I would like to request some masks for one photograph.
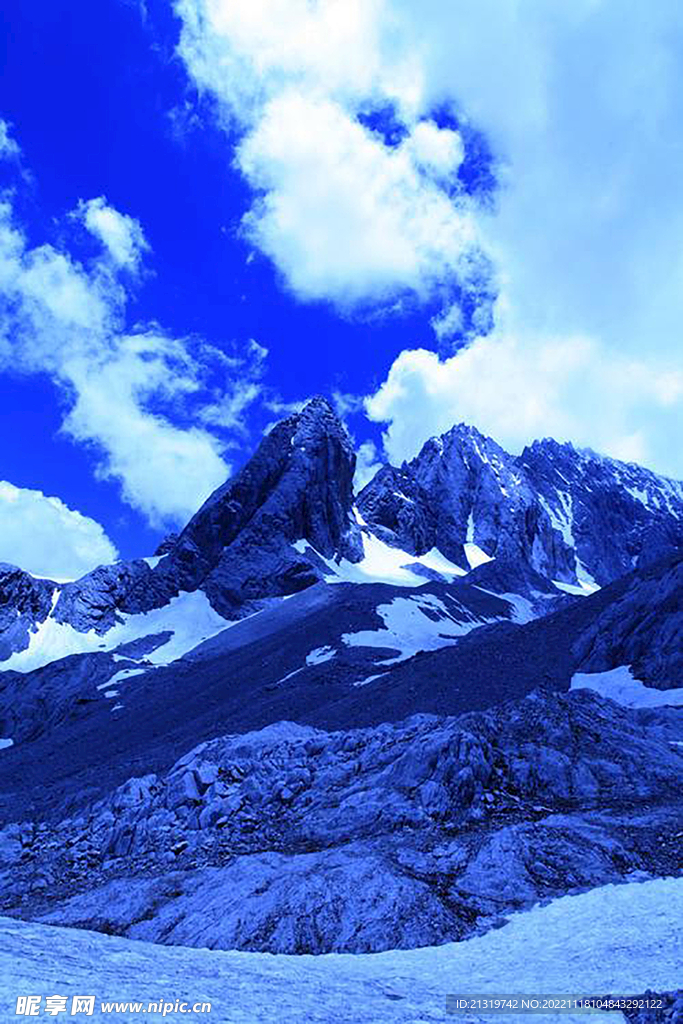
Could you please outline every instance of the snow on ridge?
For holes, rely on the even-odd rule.
[[[452,578],[465,575],[465,570],[446,558],[436,547],[422,555],[414,555],[389,545],[368,531],[362,530],[364,557],[359,563],[353,563],[345,559],[338,562],[331,558],[325,558],[316,552],[321,561],[328,566],[330,573],[324,577],[327,583],[349,582],[365,584],[380,583],[413,587],[424,585],[425,577],[411,569],[410,565],[420,565]],[[307,549],[314,550],[306,539],[299,539],[291,545],[302,555]],[[366,525],[359,512],[354,510],[359,525]]]
[[[573,501],[571,493],[557,489],[556,493],[562,509],[554,508],[543,495],[539,494],[539,502],[549,517],[553,528],[560,532],[567,547],[573,551],[575,562],[575,574],[580,589],[567,590],[568,585],[554,584],[570,593],[591,593],[600,588],[593,576],[578,556],[573,529],[574,524]]]
[[[639,708],[666,706],[683,706],[683,687],[661,690],[648,686],[633,676],[632,669],[628,666],[621,666],[607,671],[588,673],[576,673],[571,679],[570,690],[589,689],[626,707]]]
[[[572,595],[588,597],[588,596],[601,588],[596,584],[592,586],[585,582],[580,581],[576,584],[572,584],[557,580],[553,580],[552,583],[558,589]]]
[[[110,651],[122,644],[151,635],[169,631],[173,634],[166,642],[145,657],[153,665],[165,665],[181,657],[203,641],[232,625],[215,611],[202,591],[183,592],[163,607],[139,614],[121,614],[122,620],[102,635],[92,630],[85,633],[76,631],[70,624],[57,622],[50,614],[31,635],[28,648],[12,654],[10,658],[0,664],[0,668],[28,672],[69,655],[76,654]]]
[[[448,994],[533,995],[543,994],[626,995],[675,990],[680,987],[680,921],[683,916],[683,878],[667,878],[600,887],[511,915],[503,927],[460,942],[431,947],[366,954],[293,955],[200,949],[158,945],[99,933],[0,917],[0,1005],[13,1015],[18,993],[59,993],[68,997],[85,992],[97,994],[92,1020],[110,1020],[100,1009],[100,1000],[134,1001],[211,1002],[213,1011],[207,1018],[233,1022],[297,1024],[306,1019],[328,1024],[409,1024],[445,1021]],[[493,1019],[499,1024],[519,1024],[519,1014],[499,1013]],[[566,1024],[582,1024],[586,1015],[567,1013],[557,1018]],[[590,1016],[593,1024],[614,1024],[614,1012]],[[490,1015],[467,1013],[472,1022],[492,1021]],[[165,1021],[186,1019],[172,1012]],[[556,1018],[543,1015],[534,1019],[540,1022]]]

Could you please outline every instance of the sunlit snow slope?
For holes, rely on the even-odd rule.
[[[96,995],[95,1020],[140,1021],[140,1013],[102,1014],[99,1000],[210,1001],[213,1009],[204,1017],[175,1013],[145,1013],[144,1020],[180,1021],[189,1019],[238,1024],[317,1022],[321,1024],[423,1024],[451,1019],[445,1012],[448,994],[540,994],[623,995],[674,989],[681,984],[683,895],[683,879],[664,879],[599,888],[578,896],[568,896],[512,917],[503,928],[464,942],[432,948],[361,955],[290,956],[163,947],[104,935],[0,919],[0,1012],[3,1020],[14,1019],[17,995]],[[493,1018],[503,1024],[519,1024],[519,1015],[500,1014]],[[619,1014],[595,1014],[589,1019],[614,1023]],[[584,1015],[564,1014],[557,1021],[583,1021]],[[475,1021],[492,1019],[472,1012],[466,1019]],[[537,1014],[538,1022],[556,1018]]]

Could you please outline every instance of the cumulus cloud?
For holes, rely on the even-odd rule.
[[[401,458],[429,433],[466,418],[515,447],[537,434],[553,433],[679,474],[683,467],[671,440],[680,425],[680,324],[683,319],[683,215],[678,154],[683,143],[683,16],[676,0],[647,7],[610,0],[581,0],[565,5],[509,0],[427,0],[419,5],[407,0],[177,0],[183,26],[179,51],[196,85],[211,95],[236,142],[235,163],[256,193],[243,225],[250,240],[271,258],[291,290],[302,300],[331,300],[343,311],[373,305],[401,312],[406,295],[428,306],[429,324],[443,351],[452,340],[472,342],[471,350],[446,359],[427,352],[403,352],[369,405],[371,415],[390,424],[386,443],[393,458]],[[467,125],[483,130],[503,184],[495,213],[477,208],[455,183],[468,151]],[[491,339],[489,273],[482,252],[494,259],[501,296]],[[439,122],[437,110],[456,111],[456,124]],[[393,128],[377,114],[389,109]]]
[[[402,295],[416,302],[447,301],[463,289],[474,289],[489,273],[489,263],[481,257],[480,240],[469,196],[458,186],[457,175],[465,151],[460,132],[438,124],[424,108],[420,67],[407,41],[391,38],[392,14],[386,0],[323,0],[313,5],[304,0],[181,0],[175,7],[184,22],[179,50],[193,79],[216,98],[228,128],[240,137],[234,161],[257,195],[243,222],[246,237],[272,260],[289,288],[303,301],[328,300],[345,312],[381,307],[388,312]],[[388,109],[397,126],[397,137],[390,139],[381,130],[381,111]]]
[[[119,214],[102,200],[81,204],[78,213],[107,246],[105,256],[87,268],[69,253],[48,244],[31,248],[7,201],[0,203],[0,366],[18,373],[47,373],[64,392],[70,405],[62,427],[72,438],[93,448],[98,476],[119,481],[124,500],[158,527],[184,522],[215,487],[224,481],[230,470],[222,455],[229,438],[208,428],[234,427],[239,415],[259,393],[257,378],[261,363],[250,348],[246,359],[229,356],[196,339],[176,339],[156,325],[126,330],[127,293],[118,273],[135,267],[145,244],[138,222]],[[231,417],[219,415],[221,407],[232,406]]]
[[[683,225],[678,154],[683,144],[683,10],[677,0],[665,0],[646,6],[613,0],[580,0],[567,4],[497,0],[425,0],[417,6],[409,0],[392,0],[392,9],[420,50],[425,93],[434,100],[453,95],[483,131],[507,168],[496,214],[484,226],[490,252],[494,253],[516,314],[516,331],[588,333],[610,346],[635,353],[648,347],[676,355],[683,312],[683,263],[680,246]]]
[[[131,270],[137,269],[143,254],[149,247],[140,224],[136,219],[121,213],[109,205],[103,196],[79,203],[78,214],[89,231],[101,241],[111,258],[118,267],[124,267]]]
[[[515,452],[536,438],[547,435],[598,449],[617,458],[651,463],[663,473],[683,473],[683,458],[676,452],[671,459],[671,438],[679,436],[683,427],[683,373],[677,365],[616,355],[588,336],[543,336],[532,339],[498,334],[478,339],[467,349],[445,360],[424,349],[403,351],[394,362],[384,382],[365,404],[370,419],[388,424],[384,437],[385,451],[395,465],[414,456],[428,437],[445,432],[456,422],[471,423]]]
[[[36,575],[59,580],[77,578],[100,564],[110,563],[117,558],[117,551],[98,522],[71,509],[58,498],[46,496],[41,491],[17,487],[6,481],[0,481],[0,561],[16,565]]]
[[[277,96],[267,105],[259,122],[238,147],[237,163],[262,195],[243,220],[249,239],[272,259],[298,297],[308,300],[331,300],[344,309],[390,300],[397,294],[408,291],[425,300],[450,279],[464,281],[477,274],[476,230],[472,216],[420,170],[410,138],[398,147],[389,147],[335,102],[290,92]]]
[[[162,527],[166,522],[184,522],[215,487],[224,481],[229,471],[221,455],[222,445],[218,439],[198,426],[177,427],[168,416],[150,412],[148,405],[152,402],[175,402],[198,389],[198,369],[183,344],[162,334],[121,335],[103,358],[94,354],[75,355],[61,370],[75,390],[75,401],[64,422],[63,429],[76,440],[96,445],[99,452],[98,476],[120,480],[123,500],[144,514],[153,525]]]

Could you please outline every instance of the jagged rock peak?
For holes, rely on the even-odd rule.
[[[180,535],[180,545],[199,530],[207,517],[213,521],[217,510],[221,509],[219,529],[213,538],[222,547],[231,542],[235,533],[247,525],[257,512],[267,510],[271,527],[283,532],[289,542],[306,538],[321,555],[330,556],[336,553],[340,539],[347,529],[353,497],[352,485],[356,459],[353,445],[346,429],[328,401],[317,395],[300,411],[279,422],[263,439],[252,457],[240,471],[212,494]]]
[[[163,561],[154,569],[155,585],[161,584],[164,597],[180,590],[204,589],[217,609],[227,616],[246,601],[302,590],[320,578],[319,567],[293,545],[302,540],[324,558],[345,557],[355,561],[363,554],[359,529],[352,516],[355,453],[351,439],[329,402],[321,396],[312,399],[302,410],[277,423],[263,439],[253,455],[238,473],[212,493],[181,533]]]
[[[418,554],[432,546],[465,568],[471,555],[523,559],[536,571],[549,578],[590,587],[609,582],[641,563],[683,546],[683,485],[631,463],[624,463],[549,437],[531,444],[515,457],[475,428],[461,423],[425,443],[417,456],[399,470],[381,470],[359,495],[358,506],[367,524],[387,542]]]
[[[276,424],[241,470],[210,495],[180,534],[169,534],[156,550],[156,558],[125,561],[98,567],[73,583],[60,584],[36,579],[14,566],[0,565],[0,661],[27,648],[38,625],[49,617],[79,632],[105,633],[121,620],[121,613],[135,615],[164,607],[182,593],[203,590],[216,611],[230,620],[250,613],[263,599],[294,593],[315,583],[330,571],[324,559],[360,560],[364,551],[360,529],[352,514],[355,455],[353,444],[342,422],[326,398],[315,397],[299,412]]]

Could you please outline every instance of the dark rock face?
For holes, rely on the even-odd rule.
[[[435,546],[437,538],[437,516],[429,501],[429,496],[406,464],[400,469],[385,464],[377,473],[373,479],[364,489],[358,499],[359,510],[371,526],[374,533],[389,544],[393,544],[410,553],[418,555],[430,550]],[[457,552],[460,561],[462,553],[458,548]]]
[[[127,594],[140,582],[144,586],[150,584],[152,571],[144,560],[136,560],[131,562],[122,562],[99,567],[73,583],[65,584],[62,588],[53,613],[55,621],[68,624],[78,631],[85,632],[92,629],[103,635],[120,620],[118,612]]]
[[[55,620],[83,633],[92,629],[103,635],[120,620],[122,613],[136,614],[162,607],[182,591],[204,590],[216,610],[227,618],[239,617],[264,598],[295,593],[317,582],[327,568],[315,552],[326,558],[343,557],[356,562],[362,555],[361,533],[352,515],[355,455],[349,436],[329,404],[320,397],[311,401],[303,411],[276,425],[242,470],[211,495],[180,535],[169,535],[156,552],[162,558],[155,564],[142,559],[99,567],[77,581],[60,586],[34,578],[11,566],[0,568],[0,660],[28,646],[31,631],[49,615],[55,587],[60,591],[52,614]],[[293,546],[296,541],[305,541],[309,552],[301,552]]]
[[[609,603],[582,633],[575,643],[574,649],[581,672],[599,672],[625,665],[631,666],[635,677],[656,688],[665,689],[679,687],[683,678],[683,559],[679,556],[673,560],[639,570],[634,576],[631,584],[618,599]]]
[[[628,465],[549,440],[536,442],[515,458],[473,428],[459,424],[440,438],[428,440],[416,458],[399,469],[384,466],[358,497],[358,506],[369,527],[388,542],[418,555],[435,546],[456,563],[468,569],[464,545],[474,543],[492,557],[524,561],[543,576],[570,583],[592,579],[602,586],[633,568],[639,560],[653,559],[683,546],[683,486],[634,465]]]
[[[36,579],[16,566],[0,563],[0,659],[4,660],[14,652],[22,650],[29,646],[30,631],[47,618],[50,613],[56,584],[48,580]]]
[[[154,555],[160,557],[169,553],[177,543],[179,535],[177,532],[171,532],[165,537],[155,550]]]
[[[598,583],[604,584],[631,570],[640,559],[646,562],[683,548],[683,484],[661,477],[642,467],[617,461],[546,438],[525,449],[518,461],[540,496],[560,520],[564,519],[570,526],[577,558],[592,574]]]
[[[355,562],[363,554],[359,530],[351,516],[355,454],[348,434],[328,403],[322,398],[312,400],[303,411],[281,422],[264,438],[251,461],[233,478],[214,492],[193,518],[152,573],[152,587],[162,595],[174,596],[180,590],[204,589],[215,608],[222,614],[231,615],[245,601],[298,592],[320,579],[321,572],[315,562],[292,547],[295,541],[306,540],[322,557],[343,557]],[[144,610],[148,585],[147,580],[130,590],[121,607],[130,611]]]

